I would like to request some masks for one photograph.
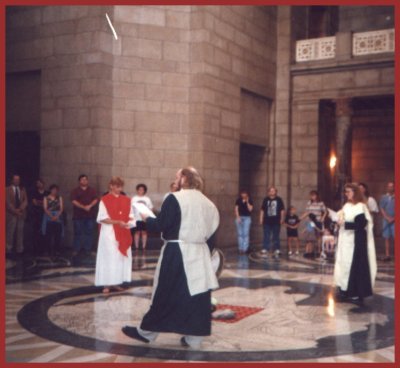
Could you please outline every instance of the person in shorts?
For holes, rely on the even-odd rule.
[[[379,204],[381,213],[383,217],[382,226],[382,235],[385,240],[385,256],[384,261],[391,261],[390,252],[390,239],[393,239],[394,243],[395,233],[395,190],[393,181],[387,184],[387,193],[381,197]]]
[[[142,249],[144,250],[146,249],[148,236],[147,232],[146,223],[138,220],[136,223],[136,226],[133,231],[134,233],[134,238],[135,250],[139,250],[140,238],[142,241]],[[136,186],[136,194],[132,198],[132,204],[137,203],[142,203],[151,210],[153,209],[153,205],[151,199],[146,195],[147,191],[147,185],[141,183]]]
[[[290,206],[288,214],[286,215],[284,224],[287,229],[288,252],[289,256],[293,254],[293,249],[292,247],[293,243],[296,247],[296,251],[295,253],[298,257],[299,253],[299,246],[300,248],[298,233],[298,228],[300,221],[299,217],[296,214],[296,209],[294,206]]]

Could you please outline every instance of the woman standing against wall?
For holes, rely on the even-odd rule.
[[[248,251],[249,245],[249,241],[251,221],[251,213],[253,209],[253,203],[246,190],[242,189],[240,192],[239,197],[235,203],[235,215],[236,217],[235,222],[237,230],[238,242],[238,246],[239,254],[244,254]]]

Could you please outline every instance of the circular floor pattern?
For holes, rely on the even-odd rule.
[[[364,309],[343,303],[337,306],[338,313],[342,313],[346,324],[343,329],[343,319],[328,319],[325,312],[328,296],[332,291],[329,286],[315,283],[264,278],[221,278],[220,289],[213,293],[221,302],[231,294],[232,289],[247,296],[241,300],[252,301],[251,295],[256,296],[255,302],[262,300],[263,296],[270,295],[270,301],[263,306],[265,312],[248,316],[248,322],[242,322],[242,334],[244,347],[246,339],[251,335],[262,333],[268,339],[270,333],[282,333],[282,341],[289,341],[293,328],[290,320],[279,322],[282,316],[277,314],[291,307],[297,316],[293,324],[300,323],[300,328],[296,330],[299,338],[312,330],[313,323],[334,324],[338,334],[333,334],[315,333],[316,338],[311,347],[285,348],[263,346],[250,350],[242,349],[234,344],[229,344],[229,340],[233,338],[233,332],[238,326],[221,325],[221,322],[213,322],[213,335],[205,340],[214,340],[214,346],[209,345],[198,351],[181,348],[178,344],[179,335],[172,341],[177,345],[157,343],[149,345],[131,340],[121,340],[119,328],[106,334],[114,338],[98,338],[74,332],[79,331],[82,320],[78,318],[79,312],[65,317],[60,309],[58,313],[56,308],[80,308],[83,312],[85,305],[89,313],[103,305],[98,301],[105,301],[98,287],[82,287],[68,290],[46,296],[26,304],[18,313],[18,321],[27,330],[43,338],[67,345],[99,352],[157,359],[191,361],[268,361],[312,359],[357,353],[384,348],[394,344],[394,300],[385,296],[375,295],[367,300]],[[147,302],[151,295],[147,292],[139,293],[140,289],[150,291],[152,280],[132,281],[133,292],[114,294],[108,303],[115,299],[114,307],[129,304],[130,298],[135,297],[135,306],[140,297]],[[125,313],[118,322],[122,326],[130,323]],[[255,322],[258,330],[245,331],[247,323],[254,326]],[[51,320],[52,315],[58,317],[63,327]],[[293,306],[285,305],[291,297],[294,301]],[[272,304],[276,297],[281,298],[277,305]],[[107,329],[107,320],[103,327]],[[273,319],[275,313],[278,320]],[[92,328],[90,320],[87,324]],[[290,334],[285,337],[285,331]],[[87,319],[82,313],[82,318]]]

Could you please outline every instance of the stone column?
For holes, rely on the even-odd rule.
[[[337,160],[335,173],[336,177],[337,190],[335,198],[336,200],[340,200],[343,204],[343,188],[346,182],[350,181],[351,162],[350,158],[351,152],[350,153],[351,139],[351,117],[352,113],[351,104],[351,99],[347,98],[341,98],[336,100],[336,152]]]
[[[336,60],[339,61],[346,60],[350,60],[352,57],[352,33],[350,32],[339,32],[337,33],[336,34]]]

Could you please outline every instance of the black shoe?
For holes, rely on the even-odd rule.
[[[190,346],[186,341],[184,335],[182,338],[181,336],[180,342],[182,347],[190,347]]]
[[[338,287],[335,293],[334,298],[337,303],[341,303],[348,302],[349,300],[348,296],[347,296],[346,292],[343,291],[339,288]]]
[[[140,335],[136,327],[125,326],[122,328],[122,332],[129,337],[133,338],[142,342],[148,343],[151,341],[147,339]]]
[[[356,305],[360,307],[364,306],[364,302],[362,297],[356,297],[354,298],[350,298],[349,300],[351,303]]]

